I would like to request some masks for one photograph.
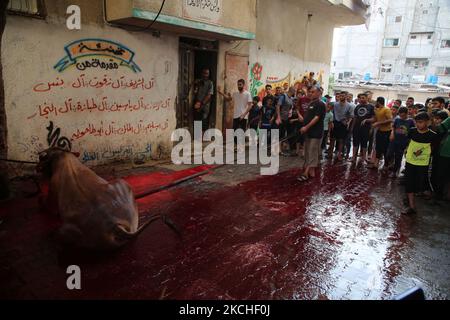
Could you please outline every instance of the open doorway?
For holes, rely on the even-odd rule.
[[[194,116],[193,85],[196,79],[201,79],[203,69],[209,69],[210,73],[210,79],[213,83],[213,88],[214,94],[211,98],[210,109],[206,123],[206,128],[212,128],[216,127],[216,115],[217,111],[216,100],[217,73],[218,53],[218,41],[209,41],[197,39],[181,37],[179,50],[180,54],[178,90],[177,119],[177,128],[184,128],[188,129],[192,132],[193,128]]]

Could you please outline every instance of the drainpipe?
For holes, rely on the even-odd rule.
[[[309,32],[309,27],[311,20],[311,19],[313,15],[312,13],[308,13],[308,16],[306,24],[305,33],[305,41],[304,52],[304,56],[303,58],[305,62],[306,60],[308,46],[309,36],[308,38]]]
[[[0,2],[0,158],[7,158],[7,123],[5,105],[5,98],[3,76],[1,56],[1,42],[6,23],[6,9],[9,1]],[[8,171],[5,163],[1,164],[0,162],[0,200],[8,198],[10,194]]]

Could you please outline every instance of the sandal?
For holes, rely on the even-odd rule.
[[[308,177],[304,175],[300,175],[297,179],[299,181],[304,182],[308,181],[309,178]]]

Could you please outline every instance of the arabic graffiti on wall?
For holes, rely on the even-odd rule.
[[[114,148],[110,147],[100,148],[96,150],[92,151],[84,151],[82,155],[80,156],[80,160],[84,163],[92,162],[97,161],[132,160],[135,162],[144,162],[152,159],[152,146],[149,142],[144,148],[140,148],[139,146],[131,144],[119,146]]]
[[[46,128],[48,132],[47,137],[47,142],[49,147],[58,147],[68,151],[71,151],[72,147],[72,143],[71,142],[67,137],[61,136],[60,137],[61,132],[61,128],[55,128],[54,124],[51,120],[48,127],[46,127]]]
[[[88,77],[84,74],[80,74],[75,80],[64,80],[63,78],[57,77],[55,81],[40,82],[33,86],[33,91],[38,93],[51,92],[54,88],[67,89],[79,89],[84,88],[103,89],[134,90],[148,91],[153,89],[155,85],[155,78],[153,77],[149,80],[147,80],[143,77],[136,79],[130,79],[125,76],[115,77],[117,78],[108,77],[106,74],[102,77]]]
[[[24,139],[29,141],[21,141],[17,143],[19,147],[19,151],[24,154],[28,152],[31,156],[33,161],[38,158],[37,157],[38,153],[46,149],[48,146],[44,145],[40,139],[40,137],[36,135],[32,135],[29,139]]]
[[[105,122],[101,121],[99,125],[94,124],[90,123],[81,129],[77,129],[71,136],[71,140],[77,140],[87,136],[104,137],[114,135],[137,135],[161,132],[168,130],[169,124],[168,120],[162,123],[160,123],[153,121],[148,121],[140,120],[137,124],[127,123],[123,124],[119,124],[114,121],[109,122]]]
[[[130,99],[122,102],[112,101],[107,97],[95,98],[94,96],[80,100],[76,100],[73,98],[68,98],[61,104],[50,102],[45,102],[37,106],[37,111],[26,118],[28,119],[32,119],[37,116],[46,118],[47,119],[51,116],[56,117],[65,114],[72,113],[113,112],[124,112],[147,111],[153,110],[154,111],[158,111],[164,109],[168,109],[171,105],[171,98],[167,98],[165,101],[149,102],[144,101],[144,97],[140,97],[134,100]]]
[[[214,24],[219,24],[222,16],[222,0],[183,0],[182,11],[183,17],[191,20],[202,21]]]
[[[17,93],[17,104],[23,107],[15,115],[18,121],[26,120],[26,128],[15,131],[20,140],[14,144],[14,151],[17,158],[22,154],[24,159],[36,159],[38,153],[50,147],[59,147],[67,150],[81,152],[80,160],[90,165],[97,165],[126,160],[145,162],[155,157],[163,150],[170,148],[170,131],[174,124],[173,116],[176,91],[173,84],[166,85],[165,79],[175,79],[176,69],[172,67],[174,52],[164,52],[160,48],[148,55],[141,55],[146,68],[141,71],[134,61],[135,53],[126,47],[113,41],[98,39],[81,39],[65,46],[66,56],[48,71],[41,68],[30,70],[29,80],[26,84],[27,99]]]
[[[54,67],[59,73],[74,65],[78,70],[85,70],[91,68],[99,68],[105,70],[117,69],[120,67],[125,67],[136,73],[142,71],[133,60],[135,53],[130,49],[123,45],[106,39],[88,38],[74,41],[64,47],[66,54]]]

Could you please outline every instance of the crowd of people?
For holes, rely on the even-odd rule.
[[[279,130],[280,145],[279,152],[281,156],[301,156],[304,161],[304,170],[297,180],[304,182],[315,177],[320,161],[324,157],[338,162],[349,161],[354,165],[361,164],[393,179],[401,177],[406,189],[407,196],[404,200],[406,208],[405,213],[411,214],[416,212],[415,196],[419,195],[431,200],[449,200],[450,191],[445,192],[450,180],[450,119],[449,102],[443,97],[428,99],[425,104],[415,103],[414,97],[409,97],[406,101],[396,100],[386,104],[384,97],[373,98],[373,93],[369,91],[359,94],[356,98],[349,92],[335,92],[334,98],[328,95],[323,96],[323,88],[306,77],[299,88],[266,86],[264,98],[252,97],[248,91],[244,90],[245,80],[238,80],[238,91],[232,95],[220,92],[227,101],[234,101],[234,114],[233,129],[268,129],[268,145],[270,145],[270,133],[274,128]]]

